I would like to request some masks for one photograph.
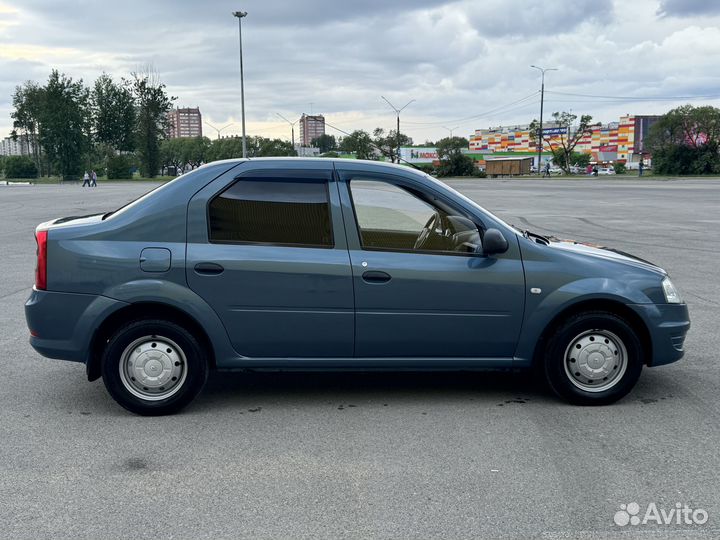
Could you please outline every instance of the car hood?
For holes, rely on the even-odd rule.
[[[650,270],[662,274],[668,274],[665,270],[658,266],[650,262],[625,252],[597,244],[570,240],[565,240],[552,237],[549,240],[549,247],[581,254],[587,256],[601,258],[607,260],[611,260]]]

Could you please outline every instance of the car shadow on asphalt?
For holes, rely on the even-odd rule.
[[[279,404],[301,402],[305,405],[313,402],[346,404],[352,402],[375,403],[384,405],[389,403],[474,401],[496,406],[534,401],[546,401],[555,399],[543,381],[535,379],[530,372],[485,371],[479,372],[212,372],[205,388],[191,408],[196,409],[235,407],[260,407],[265,403]]]

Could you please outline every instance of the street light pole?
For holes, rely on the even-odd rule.
[[[292,144],[293,150],[295,149],[294,136],[294,125],[298,122],[297,120],[294,122],[290,122],[289,120],[279,113],[276,113],[277,117],[278,116],[286,122],[291,125],[291,130]]]
[[[540,115],[538,135],[538,157],[537,174],[541,175],[541,165],[543,141],[543,117],[544,95],[544,77],[546,71],[557,71],[557,68],[543,68],[533,65],[529,67],[539,70],[542,74],[541,83],[541,100]]]
[[[450,138],[453,138],[453,134],[454,130],[459,128],[461,126],[455,126],[457,127],[450,128],[443,126],[442,127],[450,133]]]
[[[217,132],[217,139],[220,139],[220,133],[229,127],[233,125],[233,123],[228,124],[225,126],[219,129],[210,123],[206,121],[205,122],[205,123]]]
[[[398,109],[383,96],[380,97],[396,112],[397,118],[397,129],[396,133],[397,139],[397,159],[398,165],[400,162],[400,149],[401,145],[400,134],[400,112],[413,102],[416,100],[414,99],[411,100],[402,107]]]
[[[238,18],[239,30],[239,45],[240,67],[241,98],[241,108],[242,130],[242,148],[243,158],[247,157],[246,133],[245,114],[244,91],[243,55],[242,50],[242,18],[247,17],[247,12],[238,11],[231,13]]]

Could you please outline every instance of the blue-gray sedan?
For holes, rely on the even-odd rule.
[[[488,368],[536,368],[559,396],[575,404],[609,404],[629,393],[645,366],[656,366],[680,360],[689,323],[688,310],[664,269],[616,250],[551,238],[512,227],[441,182],[408,167],[355,160],[272,158],[222,161],[205,165],[160,187],[118,210],[98,215],[57,219],[37,226],[37,279],[25,309],[32,347],[46,356],[85,363],[89,381],[102,377],[110,394],[125,408],[138,414],[168,414],[185,407],[204,386],[209,370],[303,370],[307,369],[418,370],[474,370]]]

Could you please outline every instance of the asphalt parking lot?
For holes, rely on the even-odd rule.
[[[93,190],[72,186],[0,186],[0,536],[8,538],[311,538],[367,537],[400,538],[720,538],[720,334],[717,323],[720,312],[720,179],[667,180],[456,180],[449,183],[507,221],[538,232],[614,246],[666,267],[689,304],[692,321],[685,359],[673,365],[645,370],[636,389],[620,403],[599,409],[567,406],[526,376],[503,373],[438,374],[214,374],[200,397],[180,416],[147,419],[128,414],[109,397],[100,381],[87,383],[83,365],[41,358],[29,345],[22,307],[34,279],[34,225],[49,218],[110,210],[149,189],[151,185],[103,184]],[[706,510],[710,519],[703,525],[615,525],[613,515],[630,502],[671,510],[678,503]]]

